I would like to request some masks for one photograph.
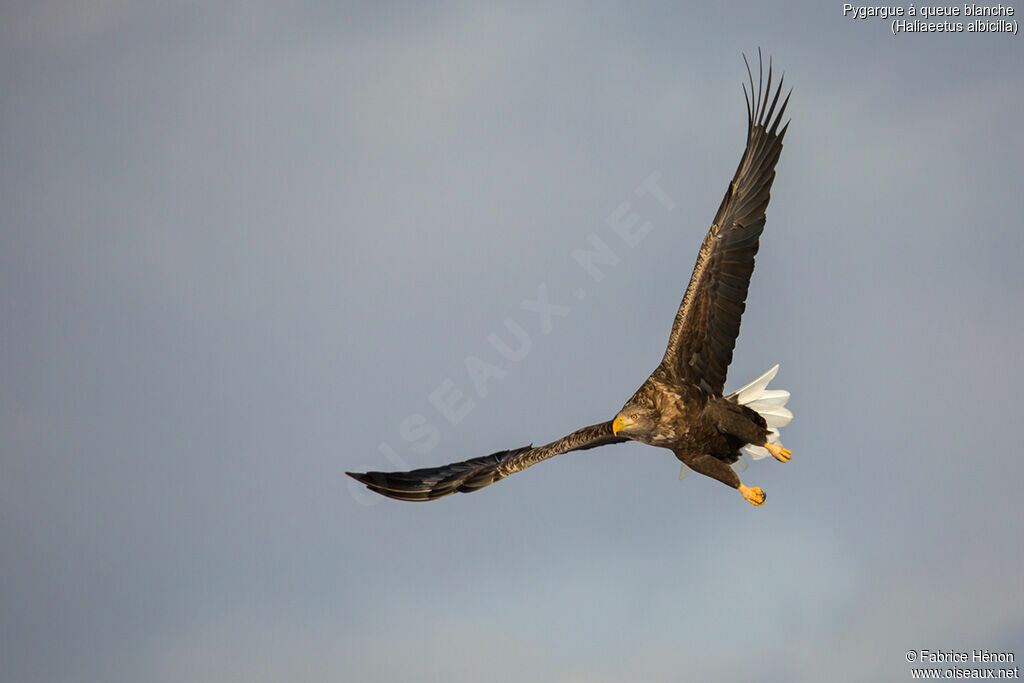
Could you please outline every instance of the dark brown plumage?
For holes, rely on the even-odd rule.
[[[506,451],[438,467],[402,472],[347,473],[374,491],[399,500],[431,500],[456,492],[472,492],[555,455],[631,440],[671,449],[686,466],[738,489],[748,501],[759,506],[765,499],[760,488],[743,486],[732,464],[739,460],[742,449],[773,456],[785,463],[791,454],[778,443],[778,427],[787,424],[792,415],[783,406],[789,393],[764,390],[775,369],[745,388],[724,398],[724,384],[738,333],[777,164],[788,123],[779,128],[790,96],[780,102],[782,78],[772,95],[772,70],[770,62],[765,84],[760,70],[756,92],[748,64],[750,91],[747,95],[748,121],[746,149],[700,249],[690,282],[673,323],[667,348],[661,363],[612,420],[586,427],[546,445]]]

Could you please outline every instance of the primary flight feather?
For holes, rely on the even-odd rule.
[[[400,500],[428,501],[454,493],[475,491],[555,455],[633,440],[672,450],[683,465],[684,474],[691,469],[736,488],[749,503],[762,505],[766,497],[761,488],[743,485],[737,472],[742,451],[757,459],[770,454],[781,462],[789,462],[792,453],[779,442],[779,428],[789,423],[793,414],[785,408],[789,392],[766,389],[779,366],[727,397],[722,394],[737,337],[775,173],[788,123],[781,124],[790,95],[781,100],[782,78],[773,91],[771,61],[766,80],[760,62],[757,90],[748,64],[749,93],[744,85],[748,118],[746,146],[735,173],[699,251],[691,279],[674,320],[665,354],[660,364],[612,420],[585,427],[544,446],[509,450],[446,465],[403,472],[346,473],[377,493]]]

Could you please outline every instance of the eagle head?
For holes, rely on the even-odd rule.
[[[612,425],[613,435],[635,438],[653,434],[656,430],[657,417],[651,407],[630,403],[625,405],[615,418]]]

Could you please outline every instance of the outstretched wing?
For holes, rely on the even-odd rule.
[[[346,473],[371,490],[394,499],[412,501],[424,501],[436,499],[456,492],[473,492],[541,461],[563,453],[627,441],[629,439],[614,436],[611,421],[580,429],[556,441],[537,448],[530,446],[518,449],[500,452],[438,467],[421,469],[405,472],[386,472]]]
[[[749,66],[750,92],[747,99],[748,117],[747,143],[735,175],[701,247],[689,285],[674,321],[667,349],[662,364],[680,379],[698,385],[711,394],[721,397],[739,329],[759,241],[765,222],[765,213],[787,125],[778,129],[789,99],[788,93],[776,115],[775,111],[781,92],[782,78],[769,105],[772,88],[772,70],[770,62],[767,82],[762,89],[762,68],[756,94]]]

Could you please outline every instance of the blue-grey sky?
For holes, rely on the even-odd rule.
[[[0,662],[4,681],[344,681],[903,680],[908,649],[1024,650],[1021,400],[1024,278],[1020,277],[1024,84],[1021,38],[1005,34],[891,34],[887,21],[843,18],[841,3],[738,3],[715,6],[617,3],[440,3],[142,3],[5,2],[0,14]],[[728,387],[738,387],[778,362],[797,419],[782,433],[794,461],[755,463],[743,478],[769,494],[761,509],[709,478],[679,480],[671,452],[630,444],[559,456],[483,491],[421,505],[390,502],[350,485],[344,470],[429,466],[554,438],[612,416],[658,362],[699,245],[744,146],[743,53],[769,52],[792,86],[791,119]],[[618,261],[597,282],[571,255],[601,239]],[[630,247],[608,222],[632,214],[651,228]],[[515,361],[498,354],[489,336],[516,343],[508,323],[529,341]],[[430,399],[458,391],[462,418],[454,425]],[[562,309],[547,322],[524,306],[542,291]],[[655,173],[673,208],[635,190]],[[490,368],[482,397],[466,368]]]

